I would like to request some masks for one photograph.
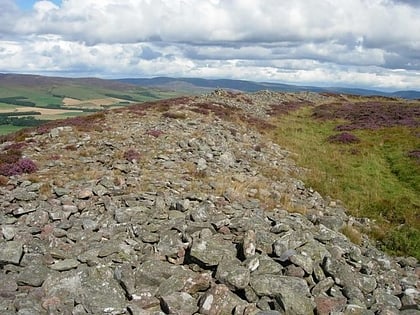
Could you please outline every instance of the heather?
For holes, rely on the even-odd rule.
[[[416,128],[420,127],[420,106],[411,103],[389,102],[375,102],[369,101],[367,102],[349,102],[325,104],[315,107],[313,111],[313,117],[322,120],[336,120],[340,119],[346,121],[335,126],[335,130],[340,131],[346,131],[358,129],[374,129],[397,126],[404,126]]]
[[[350,133],[346,132],[342,132],[342,133],[332,135],[327,138],[327,141],[331,143],[343,144],[347,144],[356,143],[360,142],[360,139],[354,135]]]
[[[126,160],[131,162],[138,161],[140,158],[140,153],[134,149],[130,149],[126,151],[125,151],[123,156]]]
[[[302,100],[296,100],[294,101],[285,101],[278,104],[274,104],[270,105],[271,108],[269,112],[270,115],[275,116],[285,115],[289,113],[297,110],[303,107],[308,105],[308,102],[306,102]]]
[[[35,163],[30,159],[26,158],[22,158],[12,163],[4,163],[0,164],[0,175],[6,176],[10,176],[23,174],[26,173],[32,173],[36,171],[37,167]]]

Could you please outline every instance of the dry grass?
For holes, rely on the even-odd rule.
[[[339,231],[343,234],[353,243],[357,245],[361,245],[362,243],[362,235],[359,230],[352,226],[347,224]]]
[[[303,215],[307,215],[307,208],[303,205],[296,202],[291,194],[286,193],[281,196],[280,201],[281,208],[291,213],[299,213]]]

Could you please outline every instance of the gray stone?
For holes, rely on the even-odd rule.
[[[73,259],[64,259],[66,260],[57,261],[53,264],[49,266],[52,269],[58,271],[66,271],[77,268],[80,264],[77,260]]]
[[[82,226],[84,230],[98,231],[97,230],[99,229],[98,222],[92,219],[87,218],[82,220]]]
[[[221,260],[225,257],[236,257],[237,252],[234,246],[231,242],[225,240],[222,235],[218,234],[208,237],[194,237],[190,253],[191,257],[203,264],[207,266],[214,266],[218,265]]]
[[[116,267],[114,271],[114,277],[119,283],[122,288],[126,293],[127,296],[131,298],[135,290],[135,277],[134,272],[131,265],[129,264],[124,264]]]
[[[27,207],[23,208],[24,207],[18,207],[18,208],[13,210],[13,212],[12,212],[14,216],[20,216],[24,214],[30,213],[36,211],[36,208],[31,207]]]
[[[55,194],[59,197],[66,195],[67,195],[71,192],[67,189],[62,187],[53,187],[53,190]]]
[[[37,193],[33,192],[29,192],[25,190],[21,189],[17,190],[15,190],[13,194],[14,199],[18,200],[19,201],[31,201],[37,199],[38,195]]]
[[[163,311],[167,314],[172,314],[187,315],[194,314],[198,309],[197,301],[189,294],[185,292],[174,292],[173,294],[167,295],[161,297],[161,307]]]
[[[256,236],[255,231],[251,230],[249,230],[245,232],[242,244],[243,255],[246,259],[255,255],[256,243]]]
[[[317,241],[313,240],[297,248],[296,252],[300,254],[311,258],[314,264],[321,264],[324,260],[326,257],[330,257],[331,255],[330,254],[323,244]]]
[[[366,307],[364,294],[363,294],[362,290],[361,290],[357,287],[349,286],[347,286],[343,288],[343,294],[348,298],[349,302],[349,304],[358,305],[362,307]]]
[[[285,294],[284,290],[290,290],[294,292],[303,296],[309,296],[309,289],[306,281],[300,278],[294,277],[290,277],[278,275],[251,275],[250,285],[259,296],[269,296],[273,297],[278,295]]]
[[[400,309],[402,305],[401,301],[398,297],[388,293],[386,290],[380,289],[376,289],[373,294],[376,302],[376,305],[380,307],[380,308],[387,307],[393,307],[397,309]]]
[[[356,287],[366,293],[371,293],[376,287],[376,281],[374,277],[357,273],[351,266],[342,261],[338,260],[334,260],[327,258],[324,265],[324,271],[333,277],[336,283],[342,286],[351,287]]]
[[[47,277],[49,273],[49,271],[47,267],[41,264],[36,264],[38,265],[31,265],[23,269],[19,274],[17,278],[17,283],[20,285],[26,285],[34,287],[40,287],[43,283]]]
[[[265,274],[280,275],[282,274],[283,269],[282,265],[275,261],[271,258],[269,256],[263,255],[255,255],[258,259],[258,265],[254,272],[252,273],[255,275]]]
[[[301,267],[308,275],[312,274],[313,270],[313,262],[311,258],[307,256],[303,255],[295,254],[290,257],[290,261],[297,266]]]
[[[107,194],[108,194],[108,188],[107,188],[102,185],[96,185],[92,190],[93,194],[95,194],[97,196],[103,196]]]
[[[334,284],[334,280],[330,277],[324,279],[319,282],[313,287],[311,292],[313,296],[318,296],[328,291]]]
[[[235,258],[227,257],[226,259],[222,259],[217,267],[216,277],[220,282],[225,284],[229,287],[233,288],[234,290],[239,289],[243,289],[248,286],[250,279],[250,271],[247,267],[241,266],[241,262]]]
[[[323,296],[319,296],[315,298],[316,310],[316,314],[321,315],[338,314],[344,310],[347,300],[344,298],[335,297]]]
[[[320,223],[321,224],[332,230],[337,231],[338,231],[344,227],[344,223],[342,219],[336,216],[323,216],[318,219]]]
[[[161,261],[153,259],[150,259],[139,265],[135,271],[135,284],[136,288],[147,287],[159,287],[161,283],[165,280],[169,278],[173,275],[183,271],[183,269],[181,266],[177,266],[165,261]]]
[[[227,151],[221,155],[219,159],[220,164],[226,168],[231,167],[235,164],[236,159],[233,153],[229,151]]]
[[[350,305],[347,305],[342,313],[346,315],[373,315],[376,314],[372,311],[360,306],[352,304],[348,304]]]
[[[175,230],[166,230],[161,232],[159,243],[157,245],[157,251],[161,254],[165,256],[172,257],[176,257],[180,251],[187,247],[182,241],[182,234],[179,232]]]
[[[98,257],[103,258],[103,257],[107,257],[115,253],[119,253],[121,250],[119,244],[115,243],[116,242],[110,240],[102,244],[98,253]]]
[[[77,197],[79,199],[87,199],[93,196],[93,192],[91,188],[85,188],[83,189],[82,189],[78,192]]]
[[[0,245],[0,265],[12,263],[17,265],[20,261],[23,254],[23,245],[21,242],[17,241],[8,241],[6,242],[1,242]]]
[[[403,309],[405,310],[401,310],[399,314],[402,315],[420,315],[420,310],[418,309]]]
[[[6,241],[10,241],[11,240],[15,237],[16,231],[16,230],[13,226],[9,225],[5,225],[1,227],[1,231],[3,236]]]
[[[142,289],[137,289],[131,297],[132,298],[131,303],[132,303],[131,307],[134,306],[140,308],[144,311],[145,310],[150,310],[150,312],[154,310],[160,310],[160,300],[156,297],[155,296],[155,288],[147,287]],[[150,314],[149,312],[146,314]]]
[[[41,227],[45,226],[48,222],[49,220],[49,216],[48,212],[41,210],[36,210],[36,211],[29,214],[27,216],[25,221],[26,225],[33,227]]]
[[[229,314],[233,314],[233,311],[238,307],[245,307],[249,304],[239,298],[239,297],[229,290],[227,286],[222,284],[213,286],[201,297],[199,305],[199,310],[200,314],[206,315]]]
[[[61,305],[70,298],[77,300],[84,306],[88,313],[95,314],[124,314],[126,306],[124,292],[117,282],[114,278],[114,272],[109,268],[104,266],[80,270],[74,270],[58,273],[60,274],[49,275],[42,285],[45,292],[45,299],[54,299],[58,305]]]
[[[203,170],[207,169],[207,161],[205,159],[201,158],[199,158],[197,162],[197,171],[205,171]]]
[[[285,271],[284,275],[292,277],[304,278],[305,274],[305,272],[303,268],[296,266],[292,264],[293,265],[288,265],[285,269]]]
[[[0,291],[0,303],[2,300],[2,298],[12,297],[16,295],[18,288],[18,286],[15,278],[13,274],[5,274],[1,273],[0,276],[0,284],[1,282]],[[0,310],[2,310],[1,307]]]
[[[184,284],[184,286],[182,290],[190,294],[196,294],[196,293],[201,291],[205,291],[210,287],[211,275],[208,273],[194,273],[196,274],[185,279]]]
[[[306,232],[298,231],[290,231],[288,232],[287,232],[279,238],[277,239],[273,245],[274,249],[274,252],[279,258],[285,251],[290,250],[295,250],[299,247],[303,245],[311,240],[312,236]]]

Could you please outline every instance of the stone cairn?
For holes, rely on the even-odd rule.
[[[325,198],[293,177],[302,172],[290,159],[293,155],[272,142],[249,124],[259,125],[269,118],[269,104],[286,100],[314,102],[323,97],[316,94],[290,94],[263,92],[248,95],[217,91],[207,95],[161,102],[105,112],[100,122],[83,129],[65,125],[51,129],[46,133],[32,132],[25,140],[24,154],[39,165],[36,173],[10,177],[0,190],[0,314],[73,314],[201,314],[205,315],[242,314],[264,315],[287,314],[420,314],[420,268],[416,259],[411,257],[391,257],[374,247],[364,235],[356,245],[342,233],[344,228],[361,229],[369,220],[350,217],[338,201]]]

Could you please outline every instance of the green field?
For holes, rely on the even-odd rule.
[[[305,108],[277,118],[276,123],[276,130],[272,132],[271,136],[276,142],[297,154],[296,160],[299,165],[309,170],[303,179],[307,184],[322,194],[342,201],[349,210],[351,214],[357,217],[366,217],[372,219],[376,227],[367,232],[379,242],[384,249],[394,254],[401,254],[410,255],[420,258],[420,165],[419,161],[408,156],[408,152],[420,148],[419,128],[404,126],[383,127],[370,130],[354,130],[350,132],[361,140],[360,142],[351,144],[329,143],[328,137],[338,133],[334,128],[344,122],[340,120],[331,120],[319,121],[312,116],[313,107]]]
[[[60,119],[88,114],[94,111],[130,105],[131,104],[170,98],[186,94],[184,92],[168,91],[159,89],[145,88],[134,86],[115,85],[115,88],[105,88],[100,85],[105,83],[100,82],[99,85],[78,83],[75,81],[69,81],[59,84],[52,80],[49,84],[41,81],[39,85],[35,78],[28,86],[28,82],[25,82],[25,86],[17,84],[0,86],[0,112],[13,112],[27,110],[34,110],[27,106],[40,108],[62,110],[62,111],[51,112],[43,111],[42,115],[34,117],[35,119],[48,120]],[[1,125],[2,134],[6,134],[22,128],[21,126]],[[64,98],[69,98],[81,101],[80,104],[68,106],[63,102]]]
[[[5,135],[19,130],[25,127],[14,126],[10,125],[0,125],[0,135]]]

